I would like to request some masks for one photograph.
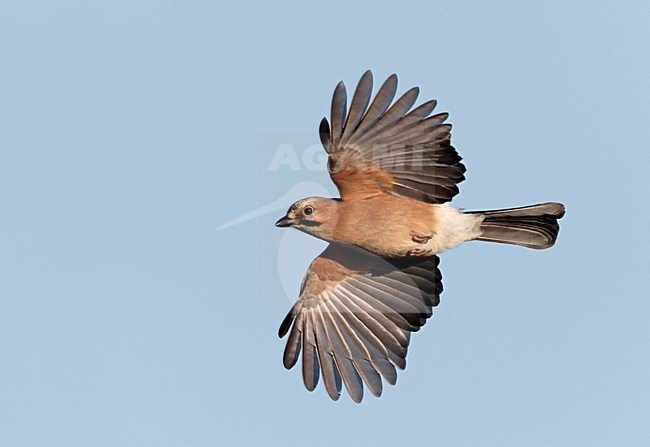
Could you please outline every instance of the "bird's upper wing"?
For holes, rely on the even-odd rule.
[[[332,179],[344,200],[367,197],[386,192],[430,203],[445,203],[458,193],[457,184],[464,180],[465,167],[461,162],[461,158],[451,145],[450,124],[444,122],[448,116],[447,112],[429,116],[437,104],[435,100],[428,101],[410,111],[420,91],[417,87],[412,88],[391,105],[397,86],[397,76],[393,74],[386,80],[370,103],[373,82],[371,71],[366,71],[360,80],[348,111],[345,85],[341,81],[334,91],[331,109],[331,125],[324,117],[320,125],[321,141],[329,155],[328,168]]]
[[[432,308],[438,304],[442,287],[438,256],[388,260],[360,250],[331,243],[311,264],[302,283],[300,297],[282,323],[279,332],[280,338],[290,332],[284,354],[284,365],[288,370],[295,365],[302,350],[302,371],[304,384],[310,392],[317,386],[321,370],[327,393],[334,401],[339,398],[343,382],[354,402],[360,402],[363,396],[363,382],[376,397],[382,394],[382,376],[389,384],[395,384],[397,377],[396,367],[403,370],[411,332],[417,331],[432,314]]]

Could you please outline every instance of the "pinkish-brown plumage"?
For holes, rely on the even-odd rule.
[[[341,199],[310,197],[297,201],[275,225],[292,227],[331,243],[314,261],[305,275],[298,300],[281,325],[280,336],[289,335],[284,355],[284,365],[291,369],[302,354],[303,378],[306,388],[313,391],[321,375],[331,399],[338,399],[343,384],[355,402],[362,401],[364,385],[377,397],[382,393],[382,379],[393,385],[396,380],[396,368],[403,369],[411,332],[418,330],[432,314],[432,308],[438,304],[442,287],[437,254],[468,240],[480,240],[512,244],[539,249],[554,245],[559,229],[557,221],[565,212],[560,203],[547,203],[505,210],[466,212],[453,208],[446,203],[458,192],[457,184],[464,180],[465,167],[451,143],[451,125],[445,123],[447,113],[430,116],[437,102],[428,101],[413,109],[419,89],[411,89],[393,103],[398,81],[395,75],[388,77],[371,102],[372,76],[368,70],[357,85],[349,110],[345,88],[341,82],[336,88],[332,102],[331,126],[325,118],[320,125],[321,140],[329,155],[328,170],[340,193]]]

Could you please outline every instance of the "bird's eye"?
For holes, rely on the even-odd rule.
[[[306,206],[303,210],[304,215],[310,216],[309,215],[313,214],[314,210],[315,209],[311,206]]]

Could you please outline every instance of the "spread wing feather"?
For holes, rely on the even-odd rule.
[[[343,385],[356,403],[362,401],[365,385],[373,395],[380,396],[383,390],[382,378],[391,385],[397,382],[396,368],[404,369],[411,332],[417,331],[432,314],[432,308],[438,304],[442,286],[437,257],[388,260],[354,248],[331,244],[311,265],[305,277],[300,297],[280,326],[279,336],[289,334],[283,360],[286,368],[293,368],[301,354],[304,385],[311,391],[315,388],[321,375],[328,394],[334,401],[339,398]]]
[[[427,101],[409,112],[419,93],[417,86],[409,90],[391,105],[397,89],[397,75],[391,75],[380,88],[371,103],[373,80],[371,71],[367,71],[362,76],[353,95],[349,111],[346,110],[347,94],[343,83],[338,84],[333,95],[331,113],[332,127],[324,117],[319,128],[321,141],[329,155],[328,169],[344,200],[367,197],[383,193],[390,193],[430,203],[443,203],[450,200],[458,191],[457,184],[464,180],[465,167],[451,143],[451,125],[446,123],[447,112],[429,116],[436,106],[436,100]]]

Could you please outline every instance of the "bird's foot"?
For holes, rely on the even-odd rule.
[[[421,244],[425,244],[433,237],[433,233],[425,234],[415,232],[411,232],[410,234],[413,242]]]
[[[407,252],[407,256],[415,257],[426,256],[430,255],[432,251],[432,249],[412,249]]]

